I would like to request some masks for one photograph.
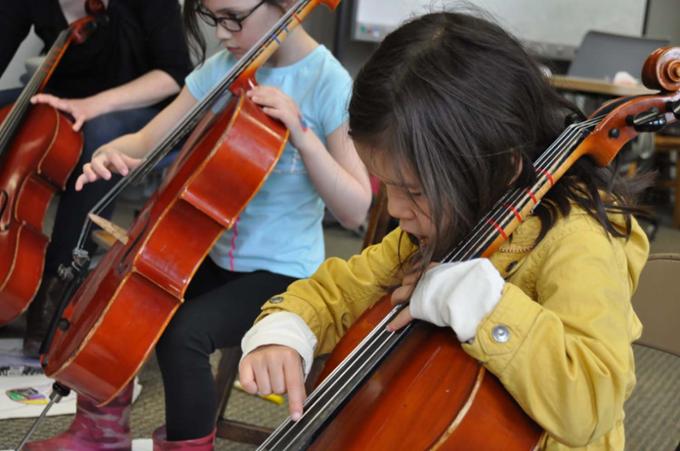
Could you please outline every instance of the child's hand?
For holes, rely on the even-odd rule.
[[[308,129],[302,118],[297,105],[294,100],[275,87],[267,86],[256,86],[250,90],[246,94],[251,100],[260,106],[266,114],[281,121],[290,131],[290,141],[292,145],[299,149],[303,146],[305,135]]]
[[[393,291],[391,295],[391,301],[393,305],[395,305],[408,302],[415,288],[418,281],[421,277],[421,273],[410,273],[405,276],[402,282],[402,285]],[[412,316],[409,308],[405,308],[387,325],[387,330],[391,331],[395,331],[400,329],[409,323],[414,319]],[[432,263],[428,266],[428,270],[438,265],[437,263]]]
[[[246,355],[241,361],[239,367],[239,379],[242,386],[247,392],[252,394],[267,395],[273,393],[279,394],[288,393],[289,411],[291,418],[295,421],[300,420],[303,410],[303,403],[306,397],[302,361],[298,352],[289,347],[280,345],[266,345],[258,348]]]
[[[112,175],[111,170],[124,176],[139,165],[144,160],[131,157],[110,146],[103,146],[94,153],[90,162],[84,165],[82,174],[76,179],[75,190],[80,191],[86,183],[90,183],[100,179],[109,180]]]

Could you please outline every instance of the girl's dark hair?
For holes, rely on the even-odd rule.
[[[565,119],[579,111],[551,88],[544,74],[516,40],[494,23],[465,13],[444,12],[424,15],[409,22],[387,36],[356,78],[349,108],[350,135],[361,147],[390,153],[381,161],[393,161],[401,169],[412,168],[420,182],[436,229],[435,237],[417,251],[408,261],[411,270],[422,269],[431,261],[440,259],[470,232],[475,224],[491,209],[496,201],[511,188],[531,186],[537,179],[532,163],[557,137],[565,127]],[[597,167],[590,158],[581,158],[549,192],[535,211],[541,222],[540,241],[560,215],[568,215],[572,201],[588,212],[613,236],[628,236],[630,232],[631,197],[634,191],[609,169]],[[618,229],[606,216],[611,210],[626,214],[626,227]],[[599,192],[605,192],[609,195],[604,200]]]
[[[183,19],[186,37],[189,47],[194,54],[198,56],[200,62],[205,61],[206,51],[206,42],[199,25],[200,20],[195,12],[202,4],[202,0],[185,0],[183,7]],[[282,5],[285,0],[266,0],[264,2],[278,7],[285,11]]]

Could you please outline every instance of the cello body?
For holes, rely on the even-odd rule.
[[[67,287],[61,307],[68,301],[53,336],[46,338],[47,352],[41,357],[45,373],[61,384],[104,405],[128,384],[143,364],[177,309],[193,276],[221,234],[234,225],[240,214],[274,168],[288,140],[289,132],[285,125],[267,115],[243,93],[254,85],[255,72],[278,49],[280,44],[320,2],[334,10],[340,0],[297,0],[259,42],[249,50],[203,99],[194,106],[137,168],[119,183],[123,183],[149,167],[188,131],[192,132],[159,189],[147,203],[128,231],[109,251],[69,298],[71,288],[75,289],[76,282]],[[224,109],[215,115],[211,110],[228,91],[233,95]]]
[[[26,115],[22,124],[0,159],[0,325],[10,322],[21,314],[28,306],[35,295],[41,282],[48,236],[43,232],[43,225],[49,204],[57,191],[62,191],[73,169],[79,160],[82,149],[82,135],[72,130],[72,122],[52,107],[34,104]],[[0,122],[4,121],[13,106],[7,106],[0,110]]]
[[[15,102],[0,109],[0,326],[10,322],[27,309],[37,292],[41,282],[48,236],[43,232],[43,225],[49,204],[57,191],[63,191],[70,175],[80,158],[83,145],[82,133],[72,130],[73,124],[65,115],[46,105],[31,105],[30,98],[43,89],[70,44],[84,42],[96,28],[96,19],[90,15],[76,21],[59,34],[40,67],[35,72]]]
[[[418,321],[398,347],[390,353],[371,377],[355,393],[328,425],[320,433],[310,448],[316,450],[394,450],[398,449],[419,450],[431,449],[454,450],[531,450],[537,448],[544,431],[527,416],[494,375],[485,370],[480,363],[465,353],[450,328],[442,328]],[[320,377],[322,381],[392,309],[389,297],[385,297],[361,316],[341,339],[330,356]]]
[[[244,207],[257,191],[275,165],[287,141],[288,131],[283,124],[271,118],[244,96],[234,97],[222,112],[213,117],[206,116],[188,140],[157,193],[150,199],[129,230],[127,244],[117,242],[89,275],[69,302],[43,363],[47,375],[99,402],[105,403],[119,392],[133,378],[152,350],[176,310],[183,301],[183,295],[193,275],[224,230],[231,227]]]

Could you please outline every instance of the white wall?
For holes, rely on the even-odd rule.
[[[20,86],[19,77],[26,72],[24,63],[27,58],[38,55],[43,46],[42,42],[32,31],[20,46],[11,62],[0,79],[0,90],[18,87]]]
[[[456,9],[479,8],[488,14],[507,30],[523,41],[575,47],[579,45],[588,30],[595,30],[640,37],[643,29],[645,10],[645,0],[511,0],[355,0],[357,22],[369,28],[377,25],[376,34],[380,35],[380,29],[387,31],[395,28],[405,20],[415,15],[452,8]],[[373,40],[368,32],[366,40]],[[358,33],[363,37],[365,33]]]
[[[650,0],[647,24],[647,31],[646,35],[653,38],[662,38],[669,39],[672,45],[680,45],[680,1],[676,0]]]
[[[646,27],[646,36],[654,38],[665,38],[670,39],[672,45],[680,45],[680,8],[680,0],[649,0],[649,9]],[[342,29],[340,33],[341,37],[339,45],[339,51],[341,62],[347,67],[351,74],[355,75],[358,70],[367,59],[375,48],[375,44],[353,40],[352,36],[351,22],[354,4],[358,0],[344,0],[341,4],[343,11]],[[505,0],[510,4],[516,0]],[[545,0],[549,2],[558,0]]]

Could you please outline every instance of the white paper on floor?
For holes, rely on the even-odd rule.
[[[24,356],[22,350],[22,339],[18,338],[5,338],[0,340],[0,376],[16,376],[42,374],[42,369],[38,360]]]
[[[0,339],[0,419],[38,417],[48,402],[54,381],[43,374],[38,360],[25,357],[21,353],[22,339]],[[53,405],[47,414],[48,416],[68,414],[74,414],[76,410],[76,397],[75,392],[71,392],[68,396]],[[135,377],[133,392],[133,402],[139,396],[142,387]]]
[[[132,451],[153,451],[153,444],[152,439],[135,439],[132,443]]]
[[[132,451],[153,451],[153,446],[152,439],[134,439],[132,442]],[[1,451],[15,451],[10,449],[9,449]]]

